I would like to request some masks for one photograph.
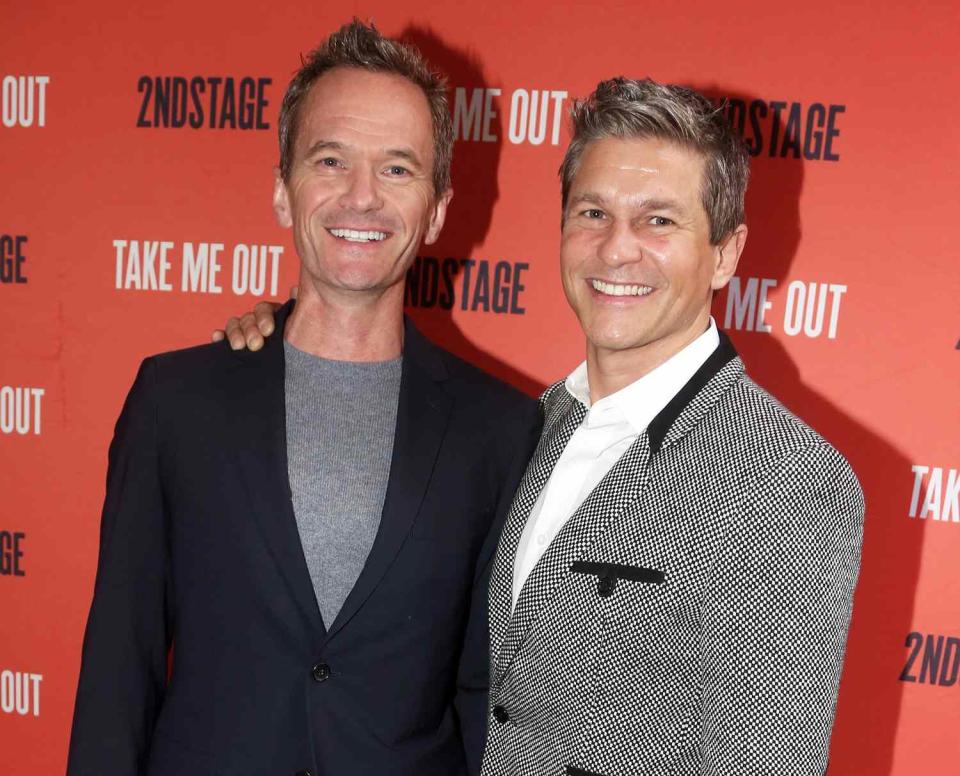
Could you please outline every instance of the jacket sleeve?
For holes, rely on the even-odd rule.
[[[101,521],[99,557],[93,599],[83,643],[81,665],[67,767],[68,776],[134,776],[145,773],[150,740],[165,689],[170,631],[167,615],[168,547],[164,506],[159,470],[156,392],[156,363],[149,358],[142,365],[117,423],[110,449],[105,501]]]
[[[818,442],[785,458],[748,494],[717,563],[704,614],[703,715],[700,752],[700,776],[733,776],[762,773],[783,776],[821,776],[825,771],[854,590],[859,570],[864,510],[862,490],[847,462],[825,442]]]
[[[542,425],[540,411],[535,403],[524,404],[522,415],[508,437],[509,443],[502,446],[502,458],[506,461],[495,508],[494,518],[477,562],[470,611],[458,671],[457,693],[455,702],[469,773],[473,775],[480,773],[488,723],[489,656],[488,591],[491,571],[502,528],[517,489],[538,441]]]

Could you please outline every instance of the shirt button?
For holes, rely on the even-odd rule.
[[[541,534],[537,537],[537,541],[538,545],[543,546],[546,542],[546,536]]]
[[[509,715],[506,709],[502,705],[497,705],[492,710],[494,718],[501,724],[506,723],[509,719]]]
[[[312,671],[312,676],[316,682],[321,683],[327,680],[331,674],[330,667],[325,662],[320,662],[313,666]]]

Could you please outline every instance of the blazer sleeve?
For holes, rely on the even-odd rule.
[[[501,455],[508,465],[504,468],[496,503],[494,518],[477,562],[470,609],[458,670],[457,692],[455,702],[469,774],[480,774],[488,723],[489,656],[488,589],[493,562],[504,522],[523,474],[539,439],[542,424],[538,405],[531,401],[525,404],[520,418],[515,424]]]
[[[762,773],[784,776],[821,776],[825,773],[838,689],[860,559],[864,511],[863,492],[845,459],[821,440],[781,461],[746,497],[739,520],[729,535],[717,564],[705,612],[705,634],[701,776],[733,776]]]
[[[170,631],[167,614],[168,550],[162,489],[159,474],[156,363],[150,358],[143,362],[117,423],[110,449],[105,501],[101,521],[99,557],[93,599],[83,643],[81,665],[67,766],[68,776],[134,776],[145,773],[150,740],[165,689]]]

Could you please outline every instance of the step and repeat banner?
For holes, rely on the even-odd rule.
[[[82,639],[95,570],[107,448],[123,398],[144,355],[205,342],[214,328],[263,297],[285,298],[299,267],[289,232],[274,224],[271,203],[278,107],[301,54],[353,15],[373,20],[384,33],[413,41],[449,79],[455,129],[454,196],[442,239],[419,255],[408,277],[407,311],[434,340],[534,395],[584,356],[577,322],[563,300],[558,274],[559,186],[556,174],[568,136],[567,110],[601,78],[620,74],[692,85],[726,104],[754,159],[747,209],[750,234],[738,275],[716,299],[714,314],[743,355],[752,375],[841,449],[863,480],[868,509],[863,561],[832,747],[830,776],[909,776],[957,773],[960,751],[960,280],[957,177],[960,172],[960,21],[956,3],[712,2],[490,2],[469,6],[437,1],[267,5],[243,0],[218,5],[178,0],[144,5],[112,0],[75,4],[6,2],[0,31],[0,772],[14,776],[63,773]]]

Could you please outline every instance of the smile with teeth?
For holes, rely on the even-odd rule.
[[[334,236],[352,242],[373,242],[385,240],[389,234],[380,231],[366,230],[358,230],[342,228],[332,228],[327,230]]]
[[[594,289],[600,293],[611,296],[644,296],[651,293],[654,289],[648,286],[636,284],[615,284],[596,279],[591,279],[591,284]]]

